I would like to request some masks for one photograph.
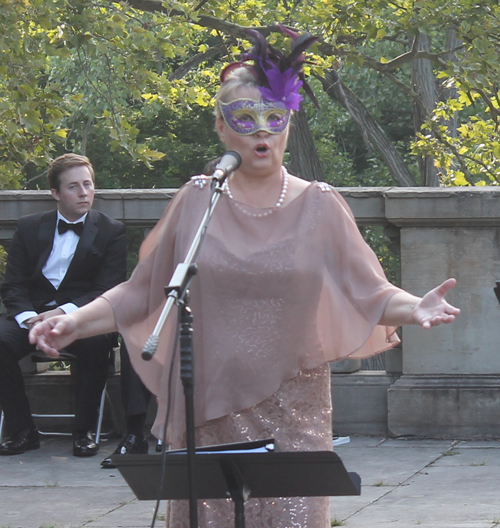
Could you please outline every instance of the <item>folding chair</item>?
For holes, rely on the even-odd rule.
[[[59,358],[55,359],[45,354],[39,350],[37,350],[31,354],[32,361],[38,363],[45,363],[57,361],[61,361],[70,362],[76,359],[76,356],[61,349]],[[102,392],[98,414],[95,438],[95,442],[99,444],[102,428],[102,424],[107,393],[106,394],[107,382]],[[32,413],[32,418],[44,418],[67,419],[74,418],[76,414],[48,414]],[[48,435],[71,436],[72,433],[52,431],[45,431],[39,430],[39,433],[43,435]],[[3,437],[4,417],[3,410],[0,415],[0,443]]]

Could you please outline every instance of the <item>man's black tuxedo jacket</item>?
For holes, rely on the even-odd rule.
[[[27,311],[34,311],[38,313],[49,303],[55,301],[57,306],[67,303],[73,303],[79,307],[91,301],[107,290],[124,281],[126,277],[126,250],[125,225],[95,210],[90,210],[87,216],[84,229],[68,270],[57,291],[43,274],[42,270],[51,252],[56,225],[57,214],[56,210],[22,217],[19,221],[8,253],[5,277],[0,291],[2,300],[7,310],[7,318],[12,318],[18,314]]]

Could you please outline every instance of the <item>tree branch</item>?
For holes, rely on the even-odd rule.
[[[415,186],[416,182],[403,159],[387,135],[355,94],[342,81],[335,70],[332,69],[325,72],[325,77],[315,75],[321,82],[326,93],[331,97],[339,102],[349,113],[352,118],[358,126],[366,142],[373,147],[384,161],[397,184],[401,186]]]
[[[27,186],[34,181],[41,178],[42,177],[46,176],[48,171],[46,169],[46,171],[31,178],[25,182],[23,188],[27,190]]]
[[[318,44],[318,48],[321,53],[327,56],[335,56],[339,57],[354,56],[361,57],[366,65],[371,68],[382,73],[390,73],[414,59],[427,59],[438,64],[443,68],[446,67],[446,63],[441,57],[450,51],[448,50],[438,54],[422,51],[417,51],[415,43],[413,43],[412,50],[397,57],[386,63],[383,63],[367,55],[336,47],[321,40]],[[274,32],[280,32],[278,25],[274,24],[267,26],[250,27],[237,24],[206,15],[197,15],[194,11],[191,23],[204,27],[216,30],[228,36],[245,39],[248,38],[247,31],[249,28],[259,31],[264,37]],[[126,3],[132,7],[143,11],[156,12],[162,12],[171,16],[178,16],[186,18],[186,13],[172,9],[166,9],[162,4],[161,0],[127,0]],[[342,36],[338,36],[337,41],[342,41]],[[348,40],[352,40],[353,36],[347,36]],[[418,41],[418,37],[414,40]]]
[[[183,78],[189,71],[205,61],[212,59],[218,56],[226,49],[228,45],[234,44],[234,39],[230,39],[230,40],[222,43],[216,46],[211,47],[206,51],[202,53],[198,53],[185,62],[170,75],[169,80],[174,80]]]

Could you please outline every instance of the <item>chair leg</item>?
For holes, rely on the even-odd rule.
[[[73,414],[42,414],[32,413],[32,418],[51,418],[62,419],[60,418],[69,419],[74,419],[75,415]],[[50,431],[43,431],[39,429],[38,431],[40,435],[55,436],[72,436],[73,433],[64,432]]]
[[[99,444],[102,427],[102,423],[104,415],[104,410],[107,392],[106,390],[107,384],[106,384],[102,392],[99,409],[98,410],[97,424],[96,428],[95,439],[96,444]],[[73,418],[74,420],[75,414],[32,414],[32,418]],[[39,431],[40,434],[45,435],[67,436],[71,436],[73,434],[71,433],[47,432],[43,431]],[[3,411],[0,417],[0,442],[2,437],[3,424],[4,420]]]
[[[107,383],[106,383],[101,396],[101,400],[99,409],[98,414],[97,428],[96,429],[95,440],[96,444],[99,444],[100,440],[101,431],[102,427],[102,423],[104,414],[104,409],[106,398],[106,393]]]
[[[115,407],[109,393],[106,390],[106,408],[108,411],[108,416],[110,416],[112,428],[109,432],[103,433],[101,430],[101,435],[104,434],[109,435],[113,435],[120,438],[123,434],[123,428],[119,421],[116,411]]]
[[[0,418],[0,443],[2,443],[3,439],[3,435],[4,419],[4,415],[3,411],[1,411]]]

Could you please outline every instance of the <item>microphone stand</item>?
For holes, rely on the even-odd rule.
[[[201,222],[184,262],[177,265],[169,284],[165,289],[167,300],[163,310],[153,331],[145,344],[141,357],[146,360],[152,359],[159,341],[159,336],[174,303],[180,305],[181,312],[180,351],[181,377],[184,389],[186,412],[186,437],[188,476],[190,528],[198,528],[197,497],[195,482],[195,438],[194,415],[194,370],[192,348],[192,325],[193,317],[190,309],[187,305],[188,299],[188,287],[192,279],[197,272],[197,266],[194,261],[199,251],[202,239],[214,210],[223,191],[222,186],[229,173],[221,170],[220,178],[214,177],[212,182],[210,203]]]

